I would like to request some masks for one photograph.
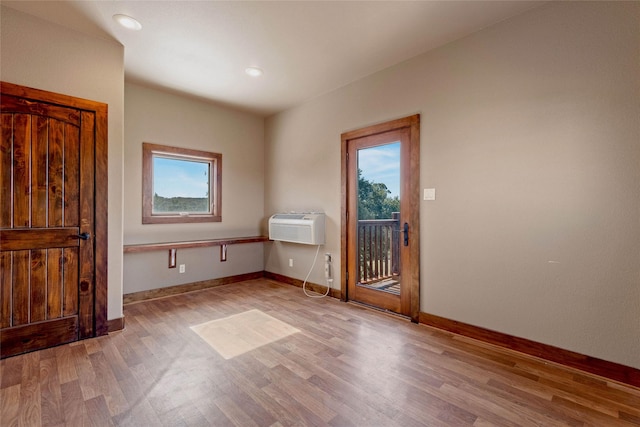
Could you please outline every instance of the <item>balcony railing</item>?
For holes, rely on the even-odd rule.
[[[373,283],[388,278],[399,275],[400,270],[399,247],[399,213],[393,213],[393,219],[371,220],[358,220],[359,255],[358,282],[362,284],[366,284]]]

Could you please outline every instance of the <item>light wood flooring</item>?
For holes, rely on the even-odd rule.
[[[106,336],[6,359],[0,362],[0,426],[234,426],[475,426],[640,425],[640,390],[444,332],[330,298],[307,299],[298,288],[261,279],[125,306],[126,330]],[[278,340],[226,360],[189,327],[256,309],[300,331]]]

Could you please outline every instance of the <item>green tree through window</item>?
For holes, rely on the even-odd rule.
[[[389,196],[391,192],[384,183],[378,183],[368,180],[362,176],[362,170],[358,169],[358,220],[381,219],[388,219],[392,218],[392,212],[400,212],[400,200],[398,196],[393,197]]]

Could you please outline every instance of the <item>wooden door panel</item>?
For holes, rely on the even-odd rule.
[[[71,124],[49,118],[19,114],[6,114],[2,113],[2,150],[0,154],[0,183],[3,189],[8,189],[13,191],[3,191],[0,197],[0,228],[20,228],[79,226],[79,196],[80,192],[79,171],[76,167],[65,168],[64,165],[80,165],[79,146],[79,128]],[[89,126],[94,126],[90,116]],[[92,156],[87,162],[93,162]]]
[[[0,349],[0,357],[5,357],[26,352],[71,342],[77,340],[78,318],[75,316],[48,321],[45,328],[43,328],[43,322],[4,329],[2,331],[2,346]]]
[[[62,310],[63,300],[64,266],[63,249],[59,248],[53,248],[47,250],[47,287],[46,291],[47,299],[46,310],[47,308],[46,318],[51,319],[60,318],[63,314]]]
[[[33,249],[44,249],[52,247],[59,248],[79,246],[79,241],[78,237],[79,231],[79,227],[65,227],[61,228],[40,228],[4,230],[0,230],[0,246],[3,251],[9,251]]]
[[[39,250],[32,250],[30,254],[30,265],[31,265],[29,282],[30,292],[29,317],[29,323],[40,322],[46,320],[46,302],[47,304],[46,293],[47,279],[46,274],[47,252],[44,248]]]
[[[13,114],[0,114],[0,187],[3,191],[0,191],[0,228],[8,228],[12,226],[12,193],[11,189],[12,141],[12,128]]]
[[[59,227],[63,225],[63,216],[65,208],[63,201],[63,193],[65,189],[63,183],[63,165],[69,160],[64,158],[64,153],[63,149],[64,145],[65,128],[64,123],[53,119],[49,119],[49,150],[48,169],[49,175],[48,190],[48,204],[49,218],[48,227]],[[78,166],[76,166],[68,169],[74,169]],[[79,131],[75,128],[74,133]]]
[[[73,248],[67,248],[63,249],[63,283],[62,281],[63,297],[62,303],[63,309],[63,317],[69,316],[78,313],[79,297],[79,292],[78,288],[79,280],[79,250],[78,246]]]
[[[107,148],[107,105],[1,82],[1,93],[0,204],[0,344],[2,357],[107,333],[106,300],[106,238]],[[87,238],[79,239],[80,235],[87,233]],[[94,241],[100,235],[100,244]],[[97,190],[102,194],[96,199]]]
[[[12,309],[10,315],[10,326],[15,326],[29,323],[29,288],[23,284],[28,284],[29,279],[30,257],[30,251],[25,250],[23,251],[14,251],[12,254],[12,270],[13,274],[11,299],[12,303]]]
[[[54,104],[41,102],[3,93],[2,102],[3,111],[9,111],[13,113],[23,113],[27,115],[31,115],[51,118],[78,126],[80,125],[80,111],[77,109]]]
[[[0,252],[0,265],[2,269],[0,276],[0,293],[2,297],[1,312],[2,316],[1,327],[6,328],[58,318],[78,315],[78,248],[56,249],[48,249],[13,251],[6,251]],[[30,286],[23,286],[26,282]]]
[[[31,169],[30,157],[31,151],[31,117],[24,114],[15,114],[13,120],[13,172],[12,176],[13,196],[13,209],[12,228],[25,228],[30,226],[30,222],[31,182],[30,183]]]
[[[11,252],[4,252],[0,252],[0,329],[11,327],[11,306],[12,284],[12,256]]]
[[[72,169],[68,168],[64,170],[62,184],[64,189],[63,193],[64,212],[62,225],[68,227],[75,226],[79,226],[79,219],[80,173],[77,168]],[[69,124],[65,125],[65,136],[63,150],[66,162],[73,164],[80,164],[80,136],[79,129]],[[61,188],[59,181],[50,179],[50,187]],[[59,175],[54,176],[59,177]]]
[[[11,281],[3,280],[3,287],[10,285],[10,289],[3,289],[0,293],[3,297],[3,328],[12,328],[34,324],[65,316],[78,316],[78,283],[79,209],[80,187],[79,172],[80,162],[79,127],[56,119],[19,113],[13,114],[3,112],[3,153],[9,154],[5,144],[11,148],[11,162],[2,161],[3,167],[9,166],[1,176],[3,193],[10,193],[12,198],[2,200],[13,208],[3,220],[4,227],[0,231],[0,246],[11,276]],[[93,149],[84,149],[91,156],[86,162],[88,181],[93,179]],[[93,183],[86,188],[91,196],[82,198],[88,207],[93,201]],[[93,271],[93,257],[89,256],[84,270]],[[93,214],[89,213],[86,222],[87,229],[91,230]],[[59,248],[76,247],[65,253]],[[8,345],[5,341],[6,331],[2,331],[4,345]],[[84,274],[89,280],[93,280],[92,274]],[[66,222],[74,227],[61,227]],[[86,245],[91,253],[93,245]],[[93,126],[93,121],[89,120],[88,127]],[[69,202],[69,207],[65,203],[65,195]],[[23,336],[21,332],[13,332],[19,336]],[[87,141],[88,145],[93,146],[92,141]],[[48,295],[49,287],[54,291]],[[53,253],[49,259],[49,249]]]
[[[79,234],[82,221],[84,231],[93,236],[94,166],[94,114],[36,102],[22,102],[11,97],[3,97],[1,172],[3,203],[9,205],[8,209],[3,208],[0,228],[0,245],[3,269],[0,295],[2,299],[2,355],[36,349],[45,342],[50,345],[56,340],[63,342],[78,339],[80,288],[93,292],[93,253],[93,242],[83,245],[84,249],[81,255]],[[93,320],[93,300],[90,294],[84,301],[92,308],[83,310],[84,322],[89,324],[83,328],[83,337],[91,336]],[[56,117],[48,117],[42,114],[52,114]],[[85,134],[81,142],[81,129]],[[64,318],[74,319],[60,322]],[[80,147],[82,141],[87,147]]]
[[[34,116],[32,119],[33,124],[32,131],[32,152],[31,156],[32,168],[31,173],[32,177],[31,186],[32,195],[31,206],[31,227],[47,227],[47,178],[48,134],[47,129],[48,119],[41,116]]]

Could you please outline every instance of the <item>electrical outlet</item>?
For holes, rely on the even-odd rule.
[[[325,262],[325,277],[327,280],[331,278],[331,264],[327,262],[326,264]]]
[[[289,267],[293,267],[293,260],[291,257],[289,260]]]
[[[179,273],[185,273],[186,269],[186,265],[184,264],[180,264],[179,267]]]
[[[325,253],[325,278],[326,280],[330,280],[332,275],[331,267],[331,263],[332,259],[331,253]]]

